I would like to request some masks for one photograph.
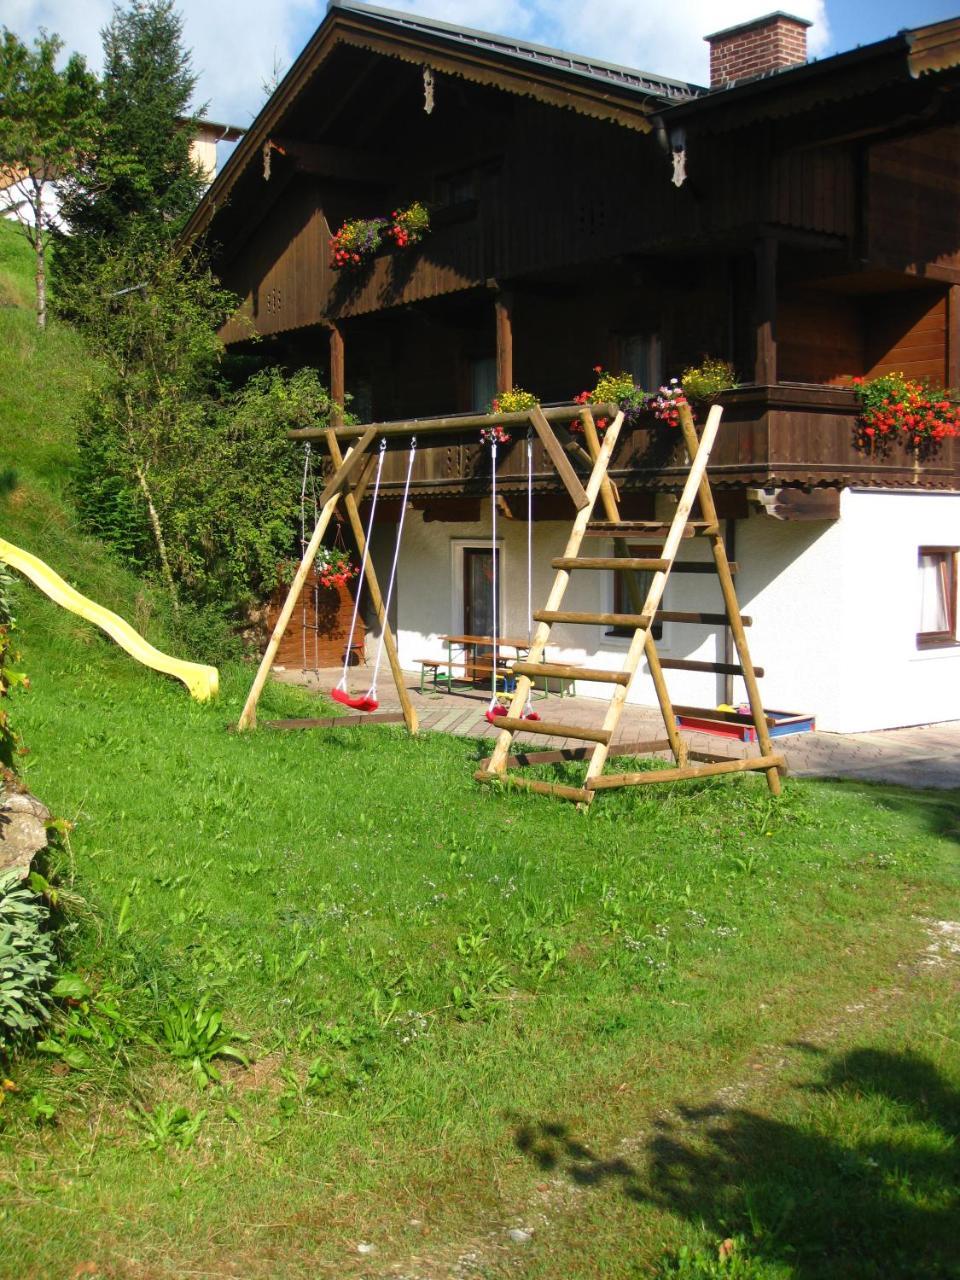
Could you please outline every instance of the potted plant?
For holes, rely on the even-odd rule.
[[[383,246],[384,236],[389,237],[396,248],[406,248],[419,243],[430,228],[429,212],[421,202],[415,202],[405,209],[395,210],[389,218],[382,217],[346,220],[330,239],[330,266],[335,270],[358,269],[378,254]]]
[[[873,379],[855,378],[851,381],[859,402],[860,413],[855,426],[855,445],[865,452],[886,455],[895,442],[900,442],[920,459],[929,457],[939,449],[945,439],[960,435],[960,405],[951,393],[928,382],[908,378],[901,372],[883,374]]]
[[[537,397],[532,393],[521,388],[514,387],[506,391],[499,393],[492,401],[488,411],[492,414],[526,412],[538,405]],[[482,444],[494,443],[501,444],[510,443],[510,433],[500,423],[481,429],[480,436]]]

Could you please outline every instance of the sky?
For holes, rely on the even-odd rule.
[[[960,0],[770,0],[624,0],[448,0],[387,0],[384,6],[554,46],[700,84],[708,82],[708,52],[703,35],[780,8],[814,21],[807,38],[810,55],[820,57],[881,39],[900,30],[960,14]],[[205,103],[209,119],[246,127],[265,101],[264,82],[287,70],[325,14],[325,0],[180,0],[187,46],[191,49],[198,83],[195,107]],[[25,40],[32,40],[41,27],[62,36],[67,52],[79,51],[99,70],[100,32],[113,10],[112,0],[0,0],[0,22]]]

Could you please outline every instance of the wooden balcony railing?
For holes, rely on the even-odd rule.
[[[857,402],[852,390],[815,384],[783,384],[771,386],[744,386],[723,394],[724,417],[710,463],[711,482],[718,487],[774,488],[784,486],[854,486],[931,489],[960,488],[960,440],[947,440],[926,458],[895,444],[885,453],[865,453],[856,443]],[[685,474],[679,432],[651,419],[622,435],[610,473],[620,487],[630,492],[680,488]],[[412,492],[416,497],[473,496],[490,492],[489,455],[472,432],[458,440],[419,450]],[[510,446],[499,449],[498,486],[506,496],[526,488],[526,440],[515,436]],[[562,487],[540,444],[534,441],[534,482],[538,492],[562,492]],[[406,457],[389,456],[384,473],[387,491],[401,486]]]

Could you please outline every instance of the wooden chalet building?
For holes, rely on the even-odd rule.
[[[921,460],[901,449],[873,457],[856,448],[853,376],[897,370],[960,387],[960,18],[807,64],[806,22],[779,12],[712,36],[710,88],[346,0],[332,0],[325,19],[195,211],[187,235],[207,234],[221,279],[243,299],[243,321],[226,326],[226,342],[243,344],[251,323],[279,364],[315,365],[365,422],[483,410],[497,390],[519,385],[551,403],[593,385],[593,366],[628,370],[647,388],[710,355],[732,361],[742,385],[723,396],[724,420],[710,470],[737,563],[741,607],[755,619],[750,641],[768,706],[815,713],[820,727],[846,731],[960,717],[960,648],[956,643],[957,550],[960,545],[960,439]],[[410,666],[443,650],[439,635],[482,627],[490,529],[488,460],[472,438],[419,453],[400,564],[396,619],[401,658]],[[639,518],[668,511],[683,464],[667,428],[644,426],[626,434],[613,469],[626,514]],[[329,238],[345,219],[385,214],[418,199],[431,209],[432,230],[418,247],[382,252],[367,270],[335,272],[329,264]],[[525,449],[504,450],[499,485],[512,518],[499,521],[505,630],[526,633]],[[551,467],[536,454],[534,598],[545,597],[550,558],[562,547],[573,511]],[[664,623],[660,652],[682,658],[724,659],[723,631]],[[557,627],[553,652],[570,663],[614,664],[624,640],[597,627],[592,641]],[[683,671],[670,686],[678,703],[737,702],[743,693],[716,676]],[[599,612],[614,607],[612,574],[578,574],[565,607]],[[716,608],[696,574],[670,578],[667,609]],[[639,675],[630,698],[653,703],[650,681]],[[392,489],[399,488],[404,456],[389,458]],[[610,686],[584,685],[579,692],[608,696]]]

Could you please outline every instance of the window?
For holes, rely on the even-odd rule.
[[[652,391],[658,388],[662,381],[662,353],[659,333],[626,335],[622,341],[622,363],[623,371],[631,374],[636,384],[648,391]]]
[[[471,410],[476,413],[486,413],[497,392],[497,372],[495,355],[472,360],[470,364]]]
[[[633,603],[627,581],[629,576],[626,572],[617,571],[613,572],[613,613],[634,614],[638,612]],[[653,579],[653,571],[636,571],[632,576],[638,585],[641,606],[646,597]],[[649,544],[645,546],[630,546],[629,551],[631,556],[642,557],[651,555]],[[613,627],[606,634],[613,636],[633,637],[633,629],[626,627]],[[651,636],[658,641],[662,639],[663,627],[662,621],[658,618],[651,629]]]
[[[920,606],[917,648],[928,648],[955,644],[957,619],[957,548],[933,547],[920,547],[918,557],[920,584]]]

